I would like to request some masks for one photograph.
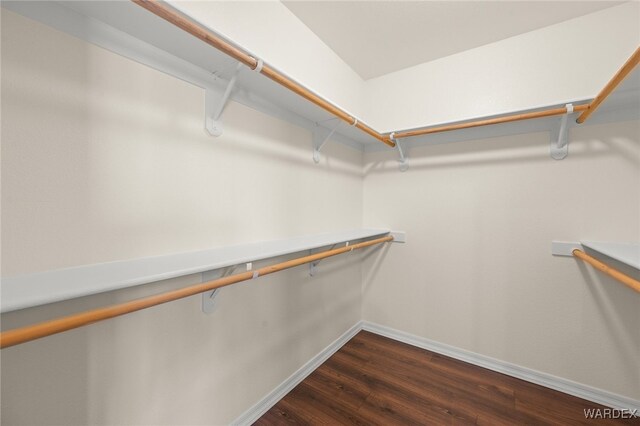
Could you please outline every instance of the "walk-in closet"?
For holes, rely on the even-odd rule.
[[[637,424],[640,420],[640,1],[360,1],[238,0],[4,1],[0,2],[1,145],[0,424],[13,425],[489,425]]]

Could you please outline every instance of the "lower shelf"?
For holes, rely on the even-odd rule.
[[[206,250],[80,266],[11,277],[2,277],[2,296],[0,307],[0,312],[6,312],[144,284],[212,270],[338,244],[389,234],[389,230],[379,229],[354,229],[337,232],[216,248]]]
[[[618,261],[634,268],[640,270],[640,243],[605,242],[583,241],[580,243],[585,247],[594,251],[598,252]]]

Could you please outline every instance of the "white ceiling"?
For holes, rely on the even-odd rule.
[[[331,48],[365,80],[517,35],[620,4],[620,1],[283,1],[284,5]]]

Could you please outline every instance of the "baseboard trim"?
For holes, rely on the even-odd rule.
[[[362,321],[359,321],[328,346],[310,360],[263,398],[257,403],[237,418],[230,424],[239,426],[250,425],[256,421],[289,392],[322,364],[360,331],[362,330]]]
[[[425,338],[367,321],[359,321],[299,369],[253,406],[230,424],[240,426],[250,425],[256,421],[282,398],[359,332],[365,330],[388,338],[443,355],[552,389],[612,408],[621,409],[640,410],[640,401],[541,372],[523,367]]]
[[[361,321],[362,329],[398,341],[472,364],[478,366],[565,393],[606,406],[617,409],[640,409],[640,401],[609,392],[545,373],[523,367],[479,354],[431,340],[367,321]]]

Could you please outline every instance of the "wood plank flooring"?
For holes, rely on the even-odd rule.
[[[445,424],[511,425],[518,424],[553,425],[640,424],[640,418],[623,420],[601,420],[585,419],[584,409],[605,407],[565,394],[367,332],[362,331],[351,340],[259,419],[255,424],[260,426],[289,424],[312,425],[406,425]]]

